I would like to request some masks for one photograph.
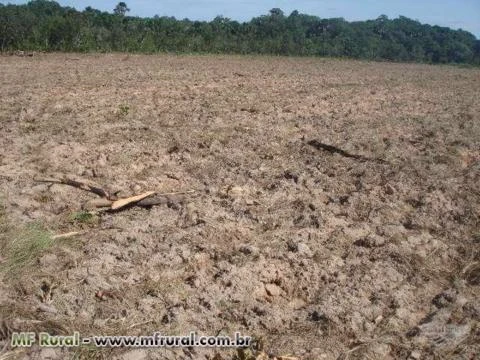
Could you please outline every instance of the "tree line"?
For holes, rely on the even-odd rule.
[[[33,0],[24,5],[0,4],[0,48],[2,52],[17,50],[35,51],[102,52],[114,51],[152,53],[156,52],[295,55],[300,56],[325,56],[380,60],[437,63],[457,63],[480,64],[480,41],[469,32],[421,23],[403,16],[393,19],[383,15],[374,20],[348,22],[342,18],[323,18],[304,14],[294,11],[288,15],[278,8],[273,9],[267,14],[242,23],[219,15],[210,22],[157,16],[146,18],[128,16],[129,8],[121,1],[110,14],[88,7],[81,11],[68,7],[63,7],[54,1],[42,0]]]

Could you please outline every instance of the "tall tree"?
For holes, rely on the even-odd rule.
[[[114,14],[118,15],[123,16],[128,12],[130,11],[130,10],[125,2],[119,2],[114,9]]]

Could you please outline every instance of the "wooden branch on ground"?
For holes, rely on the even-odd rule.
[[[68,185],[86,191],[91,192],[101,197],[114,201],[116,200],[116,197],[110,194],[105,190],[99,187],[93,186],[86,183],[66,178],[61,179],[37,179],[33,181],[44,183],[59,184]]]
[[[65,177],[61,179],[35,179],[34,181],[42,183],[59,184],[71,186],[79,189],[93,193],[101,197],[101,199],[92,199],[83,207],[89,209],[100,209],[97,211],[116,211],[121,210],[131,205],[143,207],[148,207],[165,204],[176,203],[180,203],[184,201],[184,195],[195,193],[195,190],[190,190],[177,192],[163,193],[158,193],[154,191],[149,191],[141,194],[126,198],[119,198],[115,195],[108,192],[102,188],[88,184],[86,182],[69,179]]]
[[[122,208],[128,205],[136,203],[156,193],[154,191],[150,191],[136,196],[120,199],[116,201],[111,205],[111,209],[113,210],[117,210]]]
[[[183,203],[185,199],[185,195],[194,193],[194,190],[190,190],[182,192],[162,193],[154,193],[148,196],[143,197],[141,200],[135,201],[129,201],[129,203],[119,208],[115,208],[112,206],[114,202],[105,199],[93,200],[89,202],[87,208],[96,208],[108,211],[113,210],[121,210],[128,205],[132,205],[140,207],[147,208],[158,205],[178,204]],[[124,201],[131,198],[125,199],[120,199],[117,201]]]

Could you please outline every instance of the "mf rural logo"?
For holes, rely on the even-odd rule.
[[[40,332],[38,335],[38,345],[42,347],[79,347],[82,342],[80,339],[80,332],[74,332],[74,334],[70,336],[54,336],[44,332]],[[37,339],[37,334],[33,332],[15,332],[12,334],[11,343],[12,347],[31,347],[36,343]]]

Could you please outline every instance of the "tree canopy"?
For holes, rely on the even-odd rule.
[[[126,4],[125,2],[119,2],[116,6],[114,10],[113,9],[114,14],[118,15],[123,16],[128,12],[130,11],[130,10]]]
[[[424,24],[402,16],[392,20],[383,15],[373,20],[348,22],[341,18],[326,19],[304,14],[294,11],[288,16],[280,8],[274,8],[267,14],[243,23],[219,16],[211,21],[178,20],[172,17],[161,17],[157,16],[146,18],[127,16],[129,9],[125,2],[120,2],[111,13],[99,11],[89,6],[82,11],[69,7],[62,7],[56,1],[34,0],[24,5],[0,4],[0,50],[80,51],[171,52],[193,52],[314,56],[328,56],[380,60],[438,63],[461,63],[480,64],[480,41],[469,32]]]

